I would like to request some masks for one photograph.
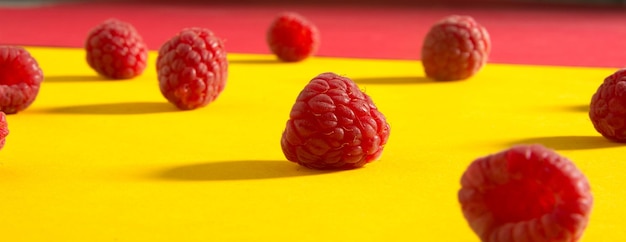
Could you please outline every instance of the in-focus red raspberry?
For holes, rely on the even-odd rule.
[[[460,16],[454,15],[443,19],[431,27],[424,40],[421,53],[421,60],[427,77],[440,81],[464,80],[476,74],[486,63],[490,52],[491,44],[487,30],[468,16]]]
[[[7,124],[6,116],[4,112],[0,112],[0,148],[1,150],[4,146],[6,142],[6,138],[9,134],[8,123]]]
[[[157,63],[158,78],[161,92],[166,99],[177,107],[182,110],[189,110],[199,108],[205,106],[216,99],[224,89],[227,81],[228,68],[227,53],[224,47],[222,40],[213,34],[210,30],[202,28],[188,28],[183,30],[160,47]]]
[[[323,73],[312,79],[300,93],[292,109],[281,140],[282,150],[287,159],[306,167],[317,169],[348,169],[360,167],[380,157],[389,136],[390,128],[384,116],[377,108],[370,97],[361,91],[353,81],[348,78],[331,73]]]
[[[599,87],[592,97],[589,112],[589,116],[595,129],[602,135],[609,140],[620,142],[626,142],[626,69],[620,69],[613,74],[605,78],[604,82]]]
[[[9,114],[13,114],[23,110],[32,104],[36,98],[38,94],[43,77],[43,73],[36,60],[32,57],[28,51],[21,47],[13,46],[0,46],[0,111]]]
[[[142,38],[131,24],[114,19],[109,19],[92,29],[87,38],[85,43],[86,57],[89,66],[102,76],[113,79],[127,79],[135,77],[141,74],[145,70],[148,52],[148,49]]]
[[[571,161],[555,152],[540,145],[519,145],[498,153],[477,159],[468,167],[461,179],[461,187],[458,197],[464,216],[475,233],[485,242],[532,242],[536,241],[555,242],[571,242],[578,241],[587,226],[593,202],[589,184],[585,176]]]
[[[295,62],[303,60],[312,55],[317,51],[320,41],[320,37],[318,29],[313,23],[296,13],[291,12],[287,12],[278,16],[271,24],[267,32],[267,42],[270,49],[280,60],[287,62]]]

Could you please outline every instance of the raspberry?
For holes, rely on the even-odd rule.
[[[11,46],[0,46],[0,111],[9,114],[13,114],[23,110],[32,104],[38,94],[43,77],[43,74],[36,60],[32,57],[28,51],[21,47]]]
[[[519,145],[501,152],[477,159],[468,167],[461,179],[462,187],[458,193],[458,197],[464,216],[475,233],[485,242],[496,242],[500,241],[515,242],[543,241],[550,242],[573,242],[579,239],[587,225],[593,201],[587,179],[570,160],[540,145]]]
[[[314,78],[300,93],[290,113],[290,118],[282,135],[281,144],[283,152],[288,160],[295,162],[303,166],[316,169],[348,169],[361,167],[370,162],[379,158],[388,139],[390,128],[383,114],[378,111],[371,98],[360,90],[354,82],[348,78],[339,76],[333,73],[323,73]]]
[[[157,61],[157,69],[161,92],[167,100],[182,110],[190,110],[205,106],[216,99],[223,90],[226,84],[228,71],[227,53],[224,47],[222,40],[215,36],[210,30],[201,28],[188,28],[183,30],[164,44],[160,49]]]
[[[272,52],[281,60],[287,62],[295,62],[303,60],[312,55],[316,52],[319,45],[320,39],[319,32],[316,26],[299,14],[291,12],[287,12],[278,16],[271,25],[267,33],[267,42]]]
[[[621,69],[606,78],[596,91],[591,100],[589,112],[589,116],[595,129],[607,139],[619,142],[626,142],[626,69]]]
[[[458,16],[454,15],[443,19],[431,27],[424,40],[421,55],[422,63],[427,77],[440,81],[463,80],[472,76],[478,72],[487,61],[491,45],[488,33],[484,27],[474,21],[474,19],[468,16]]]
[[[131,24],[114,19],[109,19],[91,30],[85,43],[85,47],[87,55],[86,58],[89,66],[102,76],[113,79],[128,79],[139,75],[145,70],[148,52],[148,49],[142,38]]]
[[[0,149],[2,149],[3,148],[5,144],[6,138],[8,136],[9,132],[8,126],[5,113],[4,112],[0,112]]]

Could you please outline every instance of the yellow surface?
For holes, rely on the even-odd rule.
[[[478,242],[462,217],[456,198],[460,177],[467,165],[475,158],[499,151],[518,143],[541,143],[572,159],[589,178],[595,197],[595,204],[590,223],[582,241],[618,241],[626,237],[624,176],[626,147],[606,141],[597,134],[587,116],[587,106],[591,96],[601,82],[614,69],[517,66],[490,64],[475,78],[460,82],[435,83],[425,79],[419,62],[411,61],[317,58],[294,64],[276,63],[271,56],[230,54],[230,75],[226,89],[217,101],[202,109],[191,111],[176,111],[159,93],[154,66],[156,53],[151,53],[149,67],[141,77],[125,81],[103,81],[86,66],[83,50],[28,48],[43,68],[46,77],[36,102],[24,112],[8,117],[10,132],[6,146],[0,153],[0,241],[398,241],[445,241]],[[391,136],[381,159],[361,169],[336,172],[311,171],[285,160],[280,148],[280,139],[290,108],[302,87],[314,76],[327,70],[351,77],[372,97],[391,125]]]

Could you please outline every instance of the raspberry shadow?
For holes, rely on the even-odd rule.
[[[279,178],[318,175],[339,171],[326,171],[310,169],[285,160],[232,160],[228,161],[218,161],[195,163],[167,168],[156,173],[150,177],[161,180],[192,181],[213,181],[236,180],[253,180]]]
[[[271,64],[283,64],[288,62],[282,62],[277,59],[234,59],[232,60],[228,60],[228,63],[231,64],[238,65],[236,64],[248,65],[252,65]]]
[[[44,76],[43,84],[44,83],[72,83],[76,82],[78,83],[104,81],[111,81],[101,76],[95,75],[68,75],[66,76]]]
[[[523,139],[514,141],[505,145],[510,146],[520,144],[541,144],[549,148],[557,150],[576,150],[595,149],[616,147],[625,146],[622,144],[608,140],[602,136],[598,135],[599,136],[559,136],[537,137]]]
[[[584,103],[586,104],[569,104],[563,105],[543,106],[539,107],[539,111],[560,112],[567,112],[584,113],[588,113],[590,108],[589,103]]]
[[[360,84],[383,85],[387,84],[394,85],[402,85],[423,84],[436,84],[441,83],[456,82],[454,81],[444,81],[446,82],[437,81],[421,76],[391,76],[389,77],[350,77],[355,83]]]
[[[118,103],[113,103],[93,104],[70,106],[52,108],[45,112],[64,114],[95,115],[122,115],[145,114],[158,113],[173,112],[180,111],[172,105],[166,102],[122,102]]]
[[[578,105],[574,105],[562,107],[562,108],[564,111],[577,112],[581,112],[588,113],[589,111],[589,104],[582,104]]]

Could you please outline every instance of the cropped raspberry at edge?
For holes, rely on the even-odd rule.
[[[422,47],[421,56],[421,60],[426,76],[435,80],[442,81],[463,80],[471,77],[480,71],[483,66],[487,63],[491,48],[491,43],[489,35],[485,27],[476,22],[471,16],[463,16],[453,15],[445,18],[433,25],[425,37]]]
[[[148,55],[148,48],[140,35],[134,27],[129,23],[114,19],[109,19],[98,25],[90,31],[85,42],[86,59],[90,67],[102,76],[112,79],[128,79],[141,75],[145,69]]]
[[[16,46],[0,46],[0,111],[9,114],[14,114],[26,109],[34,102],[39,92],[41,83],[43,79],[43,73],[37,62],[26,49]]]
[[[462,207],[463,214],[473,231],[485,242],[497,242],[501,241],[514,242],[542,241],[549,242],[574,242],[580,239],[588,223],[593,203],[593,198],[588,180],[572,161],[541,145],[518,145],[497,153],[479,158],[472,162],[462,176],[458,199]]]
[[[281,140],[282,151],[287,159],[303,166],[315,169],[349,169],[361,167],[379,158],[388,140],[390,132],[390,127],[384,115],[379,111],[370,97],[361,91],[351,79],[331,73],[322,73],[311,80],[300,93],[292,108],[284,131]]]
[[[0,112],[0,151],[3,147],[4,148],[6,142],[6,138],[9,134],[8,124],[6,118],[6,116],[4,112]]]
[[[626,142],[626,69],[620,69],[611,75],[605,78],[603,82],[598,88],[591,99],[589,111],[589,117],[595,129],[604,137],[610,140],[618,142]]]
[[[159,51],[156,68],[158,76],[160,90],[163,96],[171,103],[181,110],[187,110],[196,109],[207,105],[217,99],[226,86],[228,73],[228,68],[227,53],[222,40],[215,35],[212,31],[204,28],[186,28],[162,45]]]
[[[290,12],[281,13],[271,24],[267,32],[266,40],[271,52],[281,60],[287,62],[296,62],[301,61],[315,54],[320,44],[320,36],[318,28],[311,22],[298,13]]]

